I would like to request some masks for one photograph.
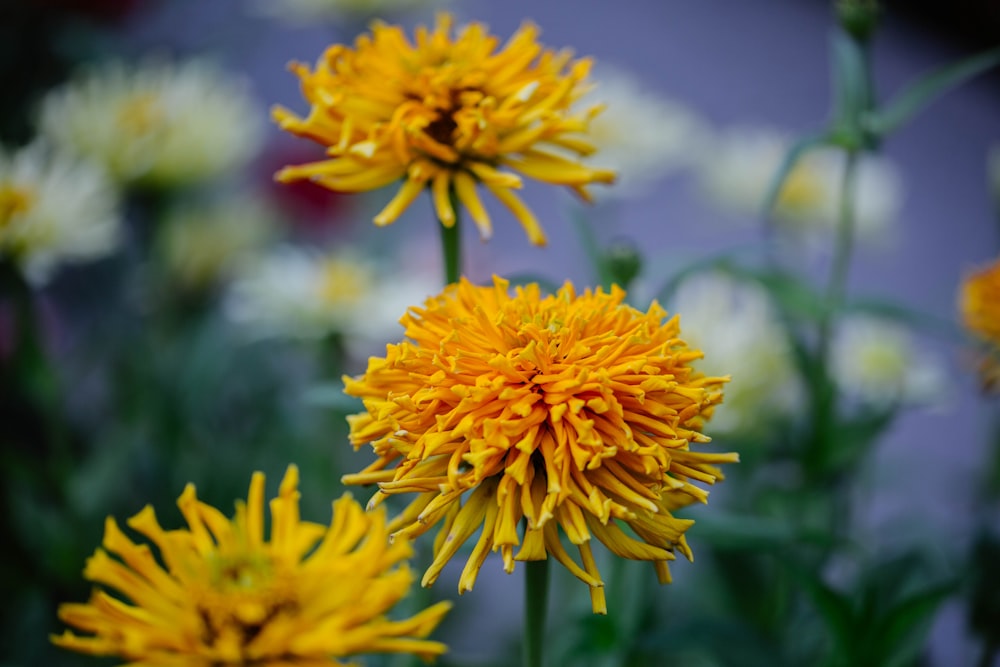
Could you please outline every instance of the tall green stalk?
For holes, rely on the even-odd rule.
[[[544,663],[544,647],[548,589],[548,560],[526,561],[525,586],[524,644],[524,653],[523,666],[528,667],[542,667]]]
[[[829,372],[833,330],[845,300],[850,265],[853,252],[855,229],[854,204],[859,154],[855,151],[847,150],[840,195],[838,223],[833,257],[824,297],[824,305],[818,325],[817,356],[817,365],[823,374],[822,383],[815,407],[816,441],[812,452],[811,471],[823,475],[831,452],[831,426],[836,417],[837,407],[837,393]]]
[[[449,227],[440,222],[440,228],[445,279],[445,285],[458,282],[461,276],[461,229],[460,209],[454,192],[451,193],[451,204],[455,214],[455,220],[453,225]]]

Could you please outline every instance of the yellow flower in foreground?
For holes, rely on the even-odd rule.
[[[278,497],[270,501],[271,521],[270,541],[264,539],[264,475],[254,474],[246,503],[238,502],[234,520],[196,499],[194,486],[188,485],[178,502],[189,529],[164,531],[149,506],[128,521],[129,526],[151,540],[163,561],[161,566],[149,545],[132,543],[111,517],[107,519],[103,545],[88,562],[84,574],[89,580],[117,592],[113,595],[97,589],[88,604],[64,604],[59,610],[61,620],[90,636],[78,636],[68,631],[52,639],[58,646],[90,654],[120,656],[134,665],[217,667],[224,666],[341,665],[337,658],[358,653],[413,653],[429,659],[446,651],[444,644],[423,639],[437,626],[450,605],[444,601],[406,619],[392,622],[383,615],[409,591],[413,576],[405,564],[396,566],[413,552],[406,540],[388,541],[384,512],[366,514],[348,494],[333,503],[334,513],[330,527],[299,520],[298,468],[290,466],[281,484]]]
[[[617,556],[654,562],[661,583],[671,580],[667,564],[677,550],[691,558],[684,534],[693,521],[674,518],[671,511],[708,497],[692,480],[711,484],[723,476],[714,464],[738,461],[738,455],[690,451],[690,444],[710,441],[700,429],[722,397],[721,386],[727,378],[705,377],[692,370],[691,363],[702,356],[679,339],[678,317],[664,321],[666,312],[655,302],[645,314],[624,304],[623,290],[576,293],[568,282],[556,295],[542,296],[537,284],[519,288],[510,296],[507,282],[495,277],[493,286],[476,287],[464,279],[401,318],[410,341],[388,346],[385,358],[371,358],[365,375],[344,379],[347,394],[362,397],[367,411],[349,418],[354,447],[370,442],[379,458],[362,472],[344,477],[345,484],[379,484],[370,507],[397,493],[420,494],[388,526],[399,538],[419,535],[441,523],[434,546],[434,560],[422,579],[425,586],[434,582],[449,559],[482,527],[459,581],[459,592],[471,590],[489,550],[500,551],[508,573],[517,560],[544,560],[550,554],[590,587],[593,611],[606,614],[603,584],[590,546],[592,535]],[[563,547],[558,527],[579,550],[582,566]]]
[[[571,61],[571,53],[546,50],[536,40],[538,29],[527,23],[498,51],[498,40],[480,23],[469,24],[452,39],[452,17],[441,13],[433,31],[419,27],[413,45],[400,27],[374,22],[371,35],[359,36],[353,49],[339,44],[328,48],[313,70],[301,62],[292,65],[311,108],[305,119],[280,106],[272,114],[283,129],[327,146],[330,160],[283,168],[275,178],[286,183],[307,178],[334,191],[353,192],[372,190],[403,179],[397,194],[373,220],[379,226],[392,223],[429,186],[437,216],[448,227],[456,223],[451,194],[468,210],[483,238],[491,237],[491,221],[475,188],[480,183],[515,214],[534,244],[545,244],[545,237],[534,215],[513,191],[523,186],[520,174],[551,184],[566,185],[588,201],[587,184],[612,182],[614,172],[586,167],[568,156],[591,154],[595,149],[586,136],[589,121],[599,110],[598,106],[576,113],[569,108],[586,91],[590,60]]]
[[[962,284],[959,296],[959,308],[963,323],[967,330],[985,343],[989,348],[981,363],[981,372],[985,386],[993,387],[1000,383],[1000,257],[990,265],[970,275]]]

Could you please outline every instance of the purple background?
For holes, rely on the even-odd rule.
[[[543,42],[631,70],[652,88],[693,108],[716,126],[762,124],[799,132],[819,127],[829,108],[829,66],[827,52],[832,19],[828,3],[791,0],[628,1],[584,0],[570,2],[458,0],[449,6],[464,20],[482,20],[504,38],[528,17],[541,26]],[[884,152],[898,164],[904,180],[905,196],[894,248],[859,252],[851,276],[851,293],[889,297],[943,318],[952,319],[958,281],[972,267],[995,257],[1000,246],[996,211],[986,178],[987,147],[1000,144],[1000,87],[995,76],[981,78],[940,100],[886,142]],[[967,364],[955,346],[940,339],[924,342],[948,362],[955,394],[946,411],[908,413],[874,455],[858,501],[866,539],[874,546],[918,519],[924,533],[950,550],[963,547],[970,534],[971,491],[985,456],[989,413],[997,407],[980,398]],[[353,39],[353,27],[288,28],[249,13],[246,2],[177,0],[135,18],[127,28],[129,48],[137,52],[163,48],[183,54],[212,53],[233,70],[248,73],[262,104],[280,103],[300,111],[304,109],[295,78],[284,68],[290,59],[312,62],[331,40]],[[668,179],[648,194],[612,210],[602,208],[591,215],[602,241],[621,236],[677,258],[697,257],[751,237],[720,224],[720,216],[697,196],[689,178]],[[550,237],[548,249],[531,248],[513,219],[498,210],[494,241],[484,246],[468,232],[465,239],[472,278],[529,270],[556,279],[591,280],[567,214],[576,207],[569,198],[548,188],[528,187],[527,195]],[[923,71],[958,58],[963,52],[934,36],[898,21],[890,12],[875,47],[875,76],[883,98]],[[484,566],[480,587],[494,587],[508,594],[469,596],[462,601],[467,619],[475,619],[477,600],[488,600],[488,633],[516,632],[521,585],[490,565]],[[975,654],[966,639],[961,609],[955,604],[938,616],[933,633],[933,665],[970,664]],[[436,262],[436,234],[427,223],[428,204],[419,201],[387,235],[405,235],[414,249]],[[457,637],[453,655],[471,660],[487,646]],[[272,128],[272,140],[281,145],[295,145]],[[472,620],[464,637],[480,636]],[[505,630],[496,620],[505,617],[513,621]],[[447,570],[441,582],[455,578]]]

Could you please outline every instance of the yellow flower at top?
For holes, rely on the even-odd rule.
[[[507,282],[496,277],[492,286],[478,287],[463,279],[401,318],[409,341],[387,347],[385,358],[372,357],[364,375],[344,378],[347,394],[363,398],[365,411],[348,419],[355,448],[370,442],[378,459],[362,471],[344,477],[345,484],[379,484],[370,507],[395,494],[419,494],[388,526],[399,537],[415,537],[440,524],[434,546],[434,559],[423,578],[423,585],[434,583],[446,563],[481,528],[458,584],[460,593],[470,590],[489,551],[499,551],[509,573],[516,562],[554,558],[590,587],[594,613],[607,613],[603,585],[591,547],[593,536],[619,557],[653,562],[661,583],[671,580],[667,564],[677,551],[691,558],[684,534],[693,521],[675,518],[670,512],[708,497],[694,482],[710,484],[723,477],[715,465],[739,460],[736,454],[691,450],[709,441],[700,429],[722,398],[723,377],[705,377],[690,367],[702,355],[680,340],[679,322],[655,303],[644,313],[625,304],[622,289],[577,293],[569,282],[553,295],[543,296],[537,284],[520,287],[511,296]],[[564,549],[560,532],[580,551],[579,563]]]
[[[481,184],[515,215],[534,244],[543,245],[546,239],[534,215],[514,191],[522,187],[522,175],[551,184],[565,185],[589,201],[588,184],[614,182],[613,171],[586,167],[572,157],[590,155],[595,149],[586,136],[589,121],[600,107],[574,111],[571,106],[586,90],[590,60],[572,60],[571,52],[546,50],[537,42],[538,28],[525,23],[499,51],[499,42],[481,23],[470,23],[452,38],[452,16],[440,13],[433,31],[419,26],[412,44],[400,27],[374,22],[371,34],[358,37],[353,48],[340,44],[329,47],[312,70],[306,64],[294,63],[291,68],[300,78],[304,95],[311,107],[305,119],[279,106],[272,113],[281,128],[327,146],[328,160],[283,168],[275,177],[284,182],[308,179],[333,191],[354,192],[376,189],[403,178],[399,191],[373,221],[379,226],[393,223],[426,188],[430,188],[437,217],[448,228],[456,223],[453,197],[468,211],[484,239],[491,237],[492,223],[476,189]]]
[[[990,348],[982,360],[980,371],[983,379],[984,386],[991,388],[1000,384],[1000,257],[994,262],[966,278],[960,289],[959,300],[959,311],[966,329]]]
[[[163,565],[148,544],[134,544],[112,518],[107,518],[103,545],[86,564],[85,578],[116,593],[95,590],[88,604],[63,604],[59,611],[60,619],[88,635],[76,635],[69,631],[51,639],[60,647],[95,655],[119,656],[133,665],[156,667],[235,667],[239,666],[344,665],[337,659],[359,653],[411,653],[429,659],[446,652],[444,644],[424,639],[441,621],[451,603],[439,603],[401,621],[388,620],[384,614],[409,592],[414,577],[402,561],[413,553],[406,539],[389,543],[384,512],[366,513],[348,494],[333,503],[334,517],[329,527],[299,520],[298,469],[290,465],[276,498],[270,501],[271,521],[270,539],[264,539],[264,475],[253,475],[246,504],[238,501],[234,520],[196,499],[194,487],[189,484],[177,502],[189,526],[184,530],[163,530],[149,506],[128,521],[130,527],[152,541]]]

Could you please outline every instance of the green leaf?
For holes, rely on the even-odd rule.
[[[948,582],[914,594],[906,598],[889,611],[878,624],[878,630],[875,634],[877,651],[877,663],[886,667],[902,667],[911,663],[922,648],[930,619],[944,601],[954,594],[957,588],[954,582]]]
[[[789,316],[802,318],[808,321],[819,321],[824,315],[826,311],[826,303],[824,298],[800,276],[775,270],[745,274],[754,278],[771,293],[783,313]]]
[[[897,409],[890,407],[883,410],[865,412],[853,418],[840,420],[836,425],[832,444],[823,462],[826,473],[831,474],[854,468],[873,448],[876,441],[892,424],[897,414]]]
[[[802,586],[805,594],[811,601],[823,620],[832,638],[835,651],[849,650],[854,644],[856,632],[855,611],[849,597],[833,589],[822,580],[815,571],[806,568],[799,564],[793,564],[789,569]]]
[[[830,535],[817,531],[808,531],[794,526],[789,521],[756,516],[745,516],[717,511],[708,516],[697,517],[691,536],[720,548],[757,550],[780,549],[795,544],[806,542],[818,544],[829,545],[832,539]]]
[[[965,340],[965,334],[957,324],[952,320],[944,318],[880,297],[861,297],[850,300],[843,308],[847,312],[864,313],[874,315],[909,325],[915,329],[928,332],[954,342],[961,342]]]
[[[739,260],[742,256],[751,259],[761,256],[763,247],[758,243],[752,243],[733,247],[720,252],[699,257],[693,261],[675,262],[681,267],[672,272],[657,292],[655,298],[662,304],[668,304],[677,290],[684,281],[699,273],[720,270],[735,275],[745,270],[737,269]],[[649,263],[654,265],[667,263],[666,259],[660,258]]]
[[[866,114],[865,129],[869,132],[879,136],[885,136],[900,127],[936,99],[952,89],[1000,64],[1000,46],[956,63],[939,68],[922,76],[905,88],[879,110]]]

